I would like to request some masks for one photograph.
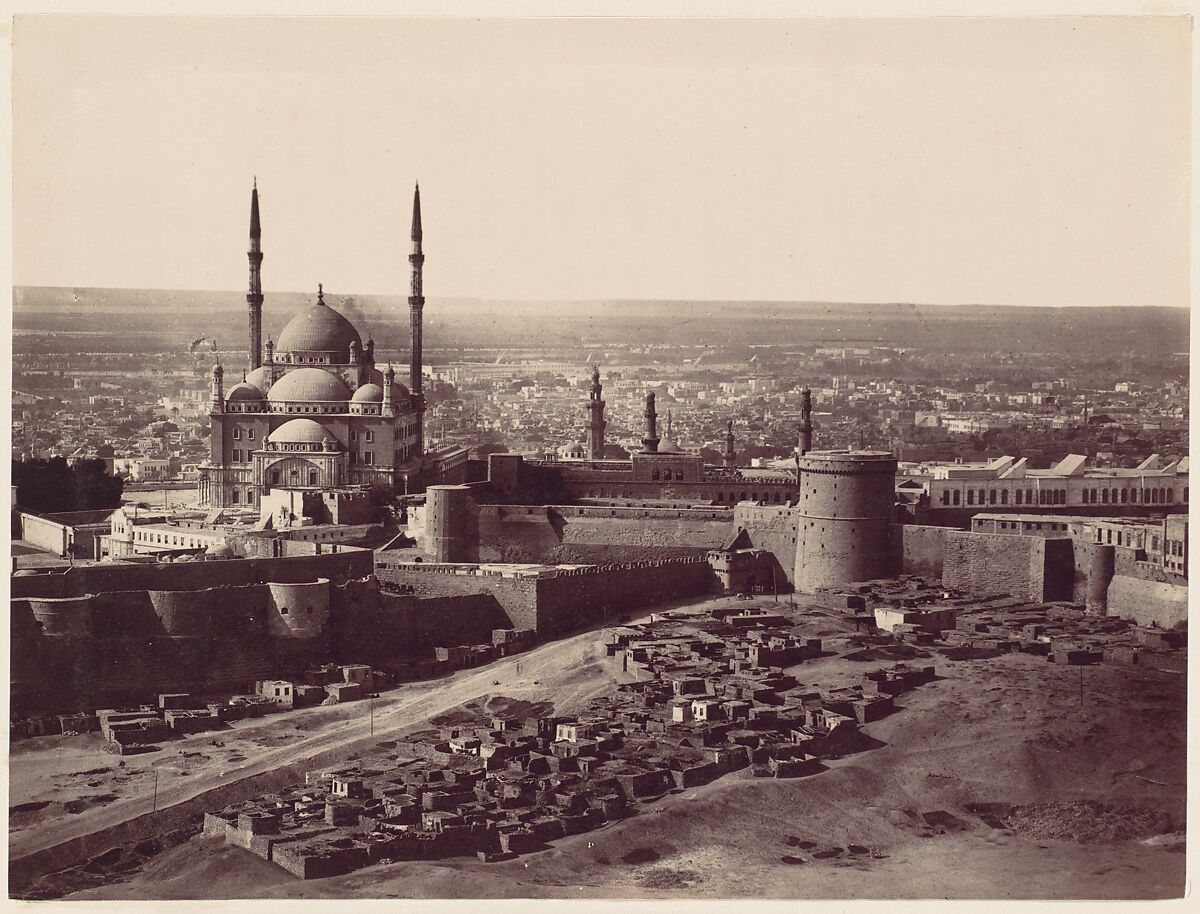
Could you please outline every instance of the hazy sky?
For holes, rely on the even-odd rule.
[[[1188,288],[1190,37],[1185,19],[931,20],[628,20],[134,19],[18,18],[14,38],[14,280],[17,284],[243,289],[251,177],[259,176],[266,291],[315,289],[406,294],[412,182],[421,181],[425,227],[426,295],[504,298],[708,298],[1054,305],[1187,305]]]

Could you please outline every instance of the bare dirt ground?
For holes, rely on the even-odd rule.
[[[863,728],[886,746],[838,761],[822,774],[799,780],[755,779],[745,772],[643,805],[635,817],[556,842],[549,850],[489,864],[466,858],[375,866],[336,878],[303,882],[249,853],[200,837],[156,855],[131,879],[78,892],[72,898],[108,899],[390,897],[437,897],[1114,898],[1178,897],[1184,887],[1185,675],[1144,666],[1094,665],[1081,672],[1021,653],[955,662],[927,649],[941,679],[904,695],[898,713]],[[420,728],[434,715],[496,694],[551,704],[562,714],[622,679],[606,662],[591,631],[484,668],[390,693],[376,703],[374,742]],[[175,798],[322,748],[363,745],[368,725],[361,703],[245,723],[235,739],[217,735],[244,763],[206,747],[189,775],[160,776],[160,793]],[[129,770],[102,775],[84,773],[98,766],[79,737],[68,754],[42,746],[14,758],[12,804],[48,799],[58,783],[90,785],[51,801],[118,792],[121,798],[20,828],[11,841],[46,846],[76,831],[100,828],[115,813],[149,803],[146,775]],[[885,656],[856,660],[837,619],[813,617],[812,628],[836,654],[792,669],[802,682],[825,687],[856,680],[868,669],[896,662]],[[172,745],[162,756],[199,749],[213,738],[209,734]],[[150,763],[148,757],[132,757],[125,769]]]

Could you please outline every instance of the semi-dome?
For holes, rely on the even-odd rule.
[[[352,401],[358,403],[383,403],[383,388],[380,383],[369,382],[359,387],[353,394]],[[399,382],[393,382],[391,386],[393,404],[408,404],[411,395],[407,387]]]
[[[294,418],[269,433],[267,440],[272,443],[279,444],[322,444],[329,435],[326,429],[316,421],[308,418]]]
[[[354,393],[352,398],[353,402],[365,403],[381,403],[383,399],[383,390],[378,384],[372,383],[367,383],[359,387]]]
[[[246,375],[245,382],[254,386],[265,396],[271,385],[271,379],[266,367],[259,367],[251,371]]]
[[[317,303],[307,307],[294,316],[281,333],[275,347],[275,353],[315,352],[332,353],[336,362],[348,363],[351,343],[356,343],[361,352],[362,342],[359,334],[351,322],[335,310],[324,303],[323,297],[319,297]]]
[[[227,400],[232,401],[236,400],[241,401],[257,401],[262,400],[264,395],[260,389],[246,380],[235,385],[229,392],[227,396]]]
[[[350,400],[350,391],[340,378],[320,368],[306,367],[290,371],[273,384],[268,393],[269,402],[344,402]]]

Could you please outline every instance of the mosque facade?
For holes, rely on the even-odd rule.
[[[465,472],[468,453],[462,448],[430,455],[424,451],[421,340],[424,301],[422,278],[424,260],[419,187],[414,194],[409,308],[412,339],[409,386],[398,381],[392,366],[378,367],[373,339],[364,340],[353,323],[326,302],[321,286],[314,301],[292,317],[276,340],[262,341],[261,227],[257,186],[251,197],[248,310],[249,316],[249,367],[239,382],[227,384],[223,366],[212,368],[210,455],[200,470],[198,494],[201,506],[257,508],[272,488],[322,490],[356,487],[382,488],[401,494],[419,490],[427,483],[457,482]]]

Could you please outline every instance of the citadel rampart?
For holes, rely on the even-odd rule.
[[[1108,614],[1120,616],[1146,626],[1153,625],[1171,629],[1187,619],[1188,600],[1186,578],[1168,571],[1157,564],[1140,560],[1138,551],[1132,548],[1114,547],[1114,574],[1108,588],[1107,599]]]
[[[789,585],[793,585],[795,580],[797,541],[799,518],[794,508],[788,506],[760,505],[743,503],[735,506],[733,520],[733,533],[743,530],[747,531],[754,548],[767,550],[774,556],[779,570]],[[782,586],[783,580],[777,582]]]
[[[188,590],[117,590],[63,597],[29,596],[13,598],[10,611],[12,710],[88,708],[139,700],[158,692],[212,692],[245,690],[253,680],[298,675],[306,668],[328,662],[363,662],[377,665],[429,656],[435,646],[490,642],[493,628],[508,627],[505,615],[490,594],[443,596],[433,599],[384,593],[369,575],[340,584],[324,579],[225,585]],[[289,560],[274,560],[285,569],[278,575],[263,567],[267,577],[294,577],[296,570]],[[125,582],[122,575],[92,575],[89,583]]]
[[[1035,602],[1073,599],[1074,559],[1070,540],[995,534],[950,531],[945,535],[943,583],[950,588],[976,594],[1007,594]]]
[[[648,605],[711,593],[716,582],[709,564],[699,556],[673,559],[572,568],[540,569],[487,569],[472,565],[439,565],[428,563],[380,563],[376,570],[380,580],[390,585],[411,587],[416,594],[434,596],[491,595],[504,614],[505,627],[536,630],[541,637],[552,637]]]
[[[724,545],[729,539],[732,513],[729,509],[655,508],[633,508],[590,506],[561,506],[482,505],[478,514],[479,561],[488,562],[568,564],[626,563],[644,560],[651,549],[656,558],[675,558],[701,555],[710,549]]]

